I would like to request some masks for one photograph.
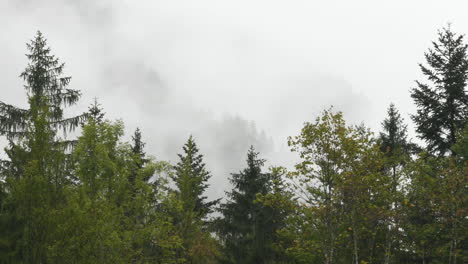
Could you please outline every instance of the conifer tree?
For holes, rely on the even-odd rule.
[[[67,118],[64,117],[63,112],[64,108],[76,104],[80,97],[81,93],[77,90],[67,88],[72,77],[63,76],[64,63],[59,62],[58,58],[51,54],[51,49],[47,46],[47,42],[40,31],[38,31],[34,40],[27,44],[29,53],[25,56],[30,60],[25,70],[20,76],[26,83],[25,86],[29,105],[29,109],[22,109],[0,101],[0,135],[6,135],[9,139],[22,137],[29,133],[37,132],[40,118],[44,119],[42,126],[45,126],[56,134],[57,130],[61,129],[65,132],[75,129],[84,118],[84,115]]]
[[[135,168],[131,172],[129,180],[131,184],[132,184],[137,176],[137,171],[143,169],[144,167],[149,161],[144,150],[145,145],[146,145],[142,140],[142,135],[141,131],[138,127],[133,134],[132,139],[132,144],[131,148],[134,155],[134,164]],[[143,179],[146,182],[150,181],[151,175],[145,175],[147,176]]]
[[[133,144],[132,147],[132,152],[137,155],[142,159],[142,163],[145,159],[145,154],[144,150],[145,144],[142,140],[142,136],[141,131],[138,127],[135,131],[133,136],[132,137]]]
[[[213,207],[217,204],[219,200],[208,201],[204,193],[208,186],[207,182],[211,176],[209,171],[205,167],[203,160],[203,155],[199,154],[199,150],[192,136],[191,135],[183,147],[184,153],[178,155],[180,160],[174,168],[175,172],[173,177],[177,190],[175,190],[175,197],[180,206],[174,217],[176,227],[178,228],[184,249],[180,256],[186,259],[187,263],[197,264],[208,263],[212,261],[217,256],[216,244],[214,240],[206,231],[210,222],[206,220],[208,216],[213,210]]]
[[[86,115],[64,118],[64,108],[76,104],[80,97],[80,91],[67,88],[71,78],[62,76],[64,65],[51,52],[41,32],[37,32],[36,36],[27,46],[29,53],[26,55],[29,61],[27,66],[20,76],[25,82],[24,86],[26,90],[29,108],[23,109],[0,101],[0,135],[6,136],[10,143],[10,147],[5,150],[9,159],[4,162],[7,172],[2,175],[5,179],[11,203],[8,207],[12,209],[18,223],[22,223],[21,237],[17,242],[17,248],[10,255],[14,256],[16,262],[37,263],[44,263],[46,259],[46,253],[54,220],[49,214],[58,209],[65,199],[63,189],[70,181],[66,150],[72,145],[74,141],[67,141],[60,137],[59,132],[66,133],[76,128]]]
[[[436,154],[443,155],[448,152],[455,153],[451,151],[451,146],[456,143],[457,130],[463,129],[467,123],[468,117],[468,95],[466,89],[468,74],[468,69],[467,44],[464,43],[464,35],[458,35],[453,32],[449,26],[438,32],[438,38],[437,42],[433,42],[433,49],[430,49],[425,55],[427,65],[419,64],[421,71],[427,78],[430,84],[416,81],[417,87],[411,90],[411,95],[417,107],[417,113],[411,117],[416,125],[416,129],[420,138],[426,141],[429,152]]]
[[[88,111],[86,114],[87,118],[92,120],[96,123],[102,123],[103,120],[105,115],[102,108],[100,104],[98,103],[97,98],[95,98],[93,104],[88,107]]]
[[[182,202],[183,210],[187,212],[194,212],[197,218],[204,219],[207,215],[213,211],[213,206],[219,201],[217,200],[207,202],[207,197],[203,195],[205,191],[209,186],[207,182],[211,176],[209,171],[205,168],[205,164],[203,161],[203,155],[198,153],[199,150],[192,136],[191,135],[185,145],[183,146],[184,154],[178,154],[180,160],[175,167],[175,171],[174,180],[178,190],[176,192]]]
[[[381,150],[389,156],[397,155],[401,152],[408,154],[412,151],[415,146],[408,142],[407,135],[407,125],[405,125],[403,119],[393,103],[391,103],[387,111],[387,116],[382,123],[382,128],[383,130],[380,134],[381,146]]]
[[[227,193],[228,201],[220,206],[220,212],[223,217],[217,220],[218,233],[225,247],[226,259],[228,263],[244,264],[255,263],[268,263],[273,260],[275,255],[272,249],[272,243],[274,239],[277,224],[282,219],[274,219],[278,216],[277,211],[256,201],[258,195],[264,196],[273,191],[274,185],[271,174],[262,172],[265,160],[258,158],[258,154],[252,145],[247,154],[247,167],[238,173],[232,174],[230,179],[233,189]]]
[[[384,167],[386,175],[390,178],[390,185],[391,189],[388,198],[388,205],[389,216],[386,220],[387,229],[385,241],[385,256],[384,263],[390,263],[391,259],[395,258],[396,252],[399,246],[394,244],[399,241],[396,237],[399,229],[398,225],[401,220],[397,218],[401,215],[398,205],[404,197],[401,191],[402,186],[403,166],[410,161],[410,154],[418,148],[407,140],[407,127],[404,123],[403,119],[393,103],[388,107],[387,116],[382,123],[382,130],[379,137],[381,150],[385,155],[386,160]]]

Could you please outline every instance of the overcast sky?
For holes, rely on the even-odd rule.
[[[228,174],[239,170],[243,166],[248,146],[254,145],[271,164],[290,166],[295,159],[286,146],[286,137],[298,134],[303,122],[313,120],[321,110],[332,105],[343,112],[350,123],[364,123],[377,133],[389,103],[394,102],[408,123],[415,110],[408,91],[421,76],[417,65],[436,37],[437,30],[451,22],[454,30],[463,34],[468,32],[468,1],[395,0],[391,1],[369,0],[365,1],[231,0],[165,0],[103,0],[0,0],[0,100],[22,106],[26,104],[24,89],[18,76],[26,65],[26,44],[39,29],[46,37],[53,53],[66,63],[65,73],[72,76],[71,87],[83,91],[82,100],[71,112],[83,112],[96,96],[110,119],[123,118],[128,135],[138,126],[142,129],[148,152],[159,159],[175,161],[189,135],[193,133],[209,169],[213,172],[211,197],[220,196],[227,187]]]

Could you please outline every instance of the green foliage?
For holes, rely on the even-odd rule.
[[[227,192],[226,199],[217,209],[218,215],[212,215],[219,200],[209,201],[205,194],[211,176],[192,137],[188,139],[176,165],[147,156],[141,130],[135,130],[130,143],[122,141],[124,134],[124,122],[105,120],[103,111],[96,99],[85,114],[69,118],[64,117],[65,108],[78,102],[81,92],[67,88],[71,78],[62,76],[64,64],[54,57],[40,31],[28,45],[28,65],[20,77],[25,81],[28,104],[27,110],[0,101],[0,135],[9,140],[5,152],[7,159],[0,161],[0,263],[153,263],[166,264],[263,263],[267,264],[308,263],[385,263],[465,263],[467,259],[467,209],[468,141],[466,80],[468,71],[467,48],[462,39],[448,28],[439,32],[439,38],[426,55],[427,66],[419,66],[432,85],[420,84],[412,92],[418,111],[413,118],[418,134],[428,144],[425,149],[416,147],[407,136],[407,127],[395,106],[391,104],[377,139],[364,125],[354,126],[347,125],[341,112],[326,110],[312,122],[305,123],[299,135],[288,139],[291,150],[299,154],[299,159],[292,172],[280,167],[271,167],[270,172],[263,172],[264,161],[252,146],[247,152],[247,167],[231,175],[232,190]],[[66,140],[66,134],[81,126],[77,140]]]
[[[405,246],[415,253],[405,257],[413,261],[441,263],[453,263],[462,262],[464,255],[463,248],[467,241],[466,229],[467,203],[467,190],[466,183],[467,179],[468,163],[460,157],[451,157],[437,158],[422,152],[418,159],[409,165],[408,171],[411,176],[411,181],[407,188],[407,195],[402,212],[405,218],[402,224],[405,235]],[[466,139],[460,138],[462,142]],[[461,145],[457,143],[456,147]]]
[[[386,220],[387,229],[385,233],[385,256],[384,263],[394,262],[399,255],[401,237],[402,237],[399,226],[402,220],[402,209],[400,205],[404,197],[403,189],[404,183],[408,181],[407,176],[404,169],[411,160],[411,154],[417,152],[418,148],[407,140],[407,127],[404,123],[403,119],[394,105],[390,104],[387,113],[387,117],[382,123],[382,131],[379,137],[380,150],[385,154],[384,173],[390,178],[390,190],[387,194],[387,209],[388,217]]]
[[[64,191],[70,183],[68,164],[68,158],[66,151],[72,142],[61,139],[58,135],[60,129],[66,132],[75,129],[85,115],[68,118],[63,118],[63,108],[75,104],[81,95],[78,91],[66,88],[71,78],[62,76],[64,64],[51,54],[44,37],[39,31],[35,38],[27,46],[29,53],[26,55],[29,61],[28,65],[21,75],[24,81],[29,105],[29,109],[22,109],[0,102],[0,135],[5,135],[9,140],[11,146],[5,150],[10,160],[4,161],[2,177],[5,181],[4,191],[9,194],[2,207],[10,210],[1,212],[7,217],[3,219],[11,219],[17,223],[8,223],[12,228],[12,233],[19,236],[15,242],[8,242],[9,246],[5,253],[8,257],[8,261],[31,263],[45,262],[47,247],[51,239],[50,235],[54,225],[50,213],[61,208],[65,199]]]
[[[207,182],[212,175],[207,171],[203,162],[203,155],[199,154],[199,150],[191,135],[183,147],[184,153],[178,155],[180,160],[174,168],[174,172],[173,179],[177,188],[174,192],[180,206],[177,211],[173,211],[175,225],[183,242],[184,251],[180,252],[180,256],[186,259],[187,263],[213,263],[218,258],[219,252],[217,242],[208,234],[204,234],[208,226],[207,217],[213,210],[213,206],[217,204],[219,200],[216,200],[207,202],[207,197],[203,195],[208,186]]]
[[[211,176],[208,170],[207,171],[203,162],[203,155],[198,154],[199,150],[192,136],[191,135],[184,146],[183,145],[184,154],[178,154],[180,160],[175,167],[175,174],[174,181],[177,187],[177,195],[182,202],[183,210],[187,212],[193,212],[195,218],[204,219],[208,214],[212,212],[212,208],[218,201],[214,201],[206,202],[207,197],[203,195],[208,186],[207,182]]]
[[[74,166],[78,184],[70,189],[69,202],[66,208],[60,211],[56,217],[62,224],[55,235],[59,237],[50,249],[49,257],[51,262],[64,263],[145,263],[152,261],[165,261],[161,263],[177,263],[176,250],[181,246],[170,218],[158,209],[169,204],[163,194],[166,183],[163,179],[156,178],[154,183],[148,183],[148,179],[157,173],[161,175],[167,174],[170,167],[165,163],[157,163],[145,159],[145,165],[141,167],[143,157],[134,153],[134,148],[127,144],[122,144],[119,140],[123,133],[123,126],[121,122],[111,123],[107,121],[97,123],[92,117],[84,127],[73,154]],[[130,175],[136,176],[130,181]]]
[[[163,162],[155,162],[145,157],[141,140],[138,154],[129,144],[120,142],[123,132],[123,123],[103,121],[103,113],[96,101],[87,114],[71,118],[63,119],[63,107],[72,105],[78,100],[80,92],[66,88],[71,77],[62,77],[63,66],[50,52],[40,32],[28,46],[30,63],[21,76],[25,81],[30,109],[24,110],[0,102],[0,132],[8,138],[10,143],[6,151],[9,160],[2,161],[0,199],[0,261],[4,263],[181,263],[175,252],[182,246],[167,211],[160,211],[162,207],[168,208],[173,205],[167,192],[167,180],[164,179],[172,167]],[[67,133],[80,124],[84,124],[78,141],[64,141],[59,135],[60,129]]]
[[[269,194],[273,195],[281,191],[281,180],[279,174],[263,173],[262,168],[265,161],[258,158],[258,154],[252,146],[247,153],[247,167],[238,173],[232,174],[230,180],[233,187],[232,191],[227,193],[228,200],[220,206],[219,212],[223,215],[217,221],[218,234],[225,248],[225,261],[229,263],[272,263],[277,257],[273,249],[273,243],[276,238],[275,232],[281,227],[284,216],[280,210],[268,203],[270,197],[264,197]],[[265,203],[261,203],[262,199]]]
[[[416,146],[408,141],[407,134],[407,127],[404,123],[403,119],[393,103],[389,107],[387,111],[387,117],[382,123],[382,127],[383,131],[379,134],[380,143],[380,147],[382,152],[386,153],[386,156],[391,157],[407,156],[414,152],[418,150]],[[397,165],[403,161],[394,161],[395,165]]]
[[[450,151],[452,146],[456,143],[456,138],[457,130],[462,129],[467,124],[468,110],[468,96],[466,92],[466,87],[468,75],[468,69],[467,44],[464,43],[464,36],[455,34],[451,29],[450,25],[438,32],[438,38],[437,42],[433,42],[433,49],[430,49],[425,55],[427,66],[420,64],[421,71],[428,79],[431,85],[417,81],[417,88],[411,89],[411,96],[414,100],[417,107],[417,114],[412,117],[416,125],[416,130],[421,138],[426,141],[429,152],[442,155]]]
[[[385,216],[385,200],[389,182],[387,178],[382,176],[381,169],[383,165],[383,156],[369,131],[363,127],[355,127],[347,126],[340,112],[335,113],[327,109],[314,123],[305,123],[300,135],[289,139],[289,144],[293,151],[298,152],[302,161],[296,165],[296,171],[292,174],[297,183],[295,186],[300,198],[296,206],[304,221],[294,223],[299,225],[299,230],[304,230],[309,234],[306,238],[301,235],[295,237],[294,242],[285,250],[297,253],[298,262],[315,261],[330,263],[352,262],[357,264],[364,260],[368,262],[379,257],[375,255],[376,239]],[[312,252],[308,256],[309,260],[303,260],[307,251]],[[307,250],[297,248],[306,246]],[[295,231],[291,230],[292,235]]]

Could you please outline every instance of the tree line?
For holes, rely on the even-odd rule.
[[[82,115],[66,117],[65,109],[79,102],[81,91],[68,88],[70,77],[63,75],[64,64],[54,55],[40,31],[27,45],[28,65],[20,76],[24,80],[28,107],[24,109],[0,101],[0,135],[7,139],[8,144],[4,150],[6,158],[0,164],[0,263],[178,263],[201,264],[219,263],[240,264],[322,263],[326,264],[417,263],[467,263],[467,245],[468,105],[467,85],[468,69],[467,45],[463,35],[456,34],[449,27],[439,30],[437,39],[425,54],[425,63],[419,65],[426,80],[417,81],[410,93],[418,111],[411,117],[422,145],[414,144],[407,134],[407,125],[394,104],[390,104],[379,133],[374,134],[364,125],[351,125],[346,123],[342,113],[331,108],[324,110],[315,120],[305,123],[299,134],[288,138],[288,146],[301,157],[292,171],[280,166],[265,168],[265,161],[252,146],[247,152],[245,168],[228,176],[232,186],[223,199],[209,200],[205,195],[211,174],[193,137],[189,137],[182,149],[176,164],[158,160],[146,154],[141,130],[136,129],[130,142],[123,141],[124,123],[106,119],[104,111],[96,100]],[[65,135],[78,128],[79,136],[69,141]]]

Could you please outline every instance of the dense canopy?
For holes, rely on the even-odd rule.
[[[122,121],[108,120],[97,100],[81,115],[66,117],[65,110],[72,105],[79,106],[80,91],[67,88],[72,78],[63,76],[64,65],[53,54],[40,31],[27,46],[28,65],[20,76],[23,80],[28,106],[25,110],[0,100],[0,134],[9,141],[0,168],[0,263],[187,263],[194,264],[227,263],[233,264],[366,263],[465,263],[467,259],[467,209],[468,97],[467,93],[468,57],[463,35],[457,35],[448,27],[439,31],[439,37],[425,55],[426,62],[419,65],[426,80],[416,82],[416,88],[409,90],[418,111],[412,116],[417,134],[423,143],[420,147],[408,137],[408,127],[395,105],[391,102],[380,132],[375,134],[364,125],[352,125],[345,122],[345,114],[330,107],[304,124],[302,130],[288,139],[288,145],[299,157],[295,166],[289,170],[280,166],[265,167],[265,161],[253,146],[247,151],[245,168],[224,177],[232,183],[225,196],[210,201],[206,194],[212,174],[194,137],[189,136],[175,165],[146,154],[143,130],[137,129],[128,143],[124,141],[124,125]]]

